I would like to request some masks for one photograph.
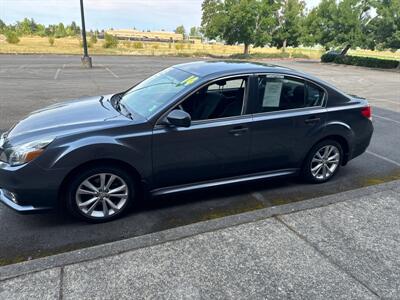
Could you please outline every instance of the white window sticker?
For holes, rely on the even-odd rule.
[[[279,107],[282,88],[283,83],[281,82],[283,81],[277,81],[273,82],[269,81],[270,82],[267,82],[264,94],[263,103],[263,107]]]

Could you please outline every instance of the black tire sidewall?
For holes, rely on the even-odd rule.
[[[302,178],[309,182],[314,183],[322,183],[326,182],[330,180],[338,173],[342,163],[343,159],[343,150],[341,144],[334,140],[325,140],[318,143],[312,147],[303,164],[302,170],[301,172]],[[339,151],[340,155],[339,162],[338,166],[334,172],[329,178],[321,180],[314,177],[311,172],[311,162],[317,151],[321,149],[321,148],[325,146],[330,146],[328,145],[336,146]]]
[[[66,205],[69,212],[74,216],[82,220],[93,223],[101,223],[111,221],[116,219],[124,215],[131,208],[134,201],[135,193],[136,189],[135,187],[135,183],[132,178],[127,171],[117,167],[109,166],[100,166],[94,167],[81,171],[71,180],[67,186],[66,195]],[[76,192],[81,183],[88,178],[99,173],[108,173],[116,175],[122,178],[128,186],[128,194],[129,196],[125,205],[119,212],[111,216],[104,218],[98,218],[90,217],[84,214],[78,209],[75,198]]]

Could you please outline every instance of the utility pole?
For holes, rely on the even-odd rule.
[[[90,56],[89,58],[88,51],[87,42],[85,24],[84,9],[83,4],[83,0],[80,0],[81,15],[82,27],[82,37],[83,41],[84,55],[81,60],[82,61],[82,65],[87,68],[92,68],[92,60]]]

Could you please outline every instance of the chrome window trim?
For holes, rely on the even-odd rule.
[[[223,121],[226,120],[240,118],[248,116],[251,118],[252,114],[244,114],[244,112],[247,107],[247,103],[249,98],[250,86],[250,79],[255,73],[246,73],[242,74],[229,75],[222,77],[212,79],[204,83],[193,91],[191,92],[180,100],[159,117],[156,122],[154,128],[156,129],[165,127],[165,125],[158,123],[162,120],[173,110],[183,102],[193,95],[195,93],[200,90],[206,86],[218,81],[226,79],[241,77],[247,77],[246,91],[243,98],[243,102],[241,114],[237,116],[226,117],[222,118],[218,118],[192,121],[192,125],[203,124],[207,122],[213,122],[221,120]]]
[[[323,90],[324,94],[323,101],[322,100],[323,105],[307,107],[289,109],[273,111],[269,112],[263,112],[253,113],[253,116],[266,115],[266,114],[277,113],[281,113],[297,111],[302,110],[307,111],[314,108],[314,109],[318,109],[323,110],[324,108],[326,113],[326,104],[327,106],[328,98],[328,93],[326,89],[322,86],[309,79],[295,75],[288,74],[282,73],[255,73],[257,74],[253,74],[258,77],[260,76],[264,76],[268,77],[268,75],[271,75],[276,77],[274,78],[278,78],[275,76],[283,76],[283,79],[285,76],[290,77],[291,77],[302,80],[305,82],[309,82],[317,86]]]

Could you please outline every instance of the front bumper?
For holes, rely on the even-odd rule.
[[[20,213],[33,213],[45,211],[50,209],[57,208],[59,203],[58,198],[59,189],[66,174],[66,170],[62,169],[45,169],[34,162],[32,162],[25,165],[17,167],[11,167],[4,164],[0,166],[0,202]],[[11,193],[15,194],[16,198],[14,202],[10,194]]]
[[[52,207],[35,207],[31,205],[21,205],[13,201],[13,200],[6,196],[6,194],[4,190],[0,189],[0,202],[1,202],[10,208],[22,214],[36,213],[48,211],[52,209]]]

